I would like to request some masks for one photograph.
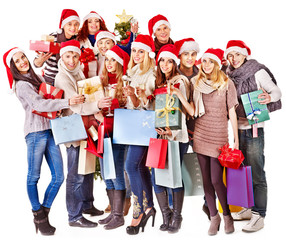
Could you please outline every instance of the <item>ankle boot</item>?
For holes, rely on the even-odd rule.
[[[169,227],[169,225],[172,215],[172,210],[169,208],[168,195],[166,191],[164,191],[160,193],[156,193],[156,197],[161,211],[162,212],[163,220],[163,224],[160,226],[160,230],[163,231],[167,231]]]
[[[126,194],[126,190],[114,190],[114,195],[112,208],[113,212],[111,221],[103,227],[107,230],[109,230],[117,228],[123,225],[124,225],[124,220],[123,211],[125,198]]]
[[[99,224],[106,224],[110,222],[112,218],[112,213],[113,215],[112,209],[114,194],[114,189],[108,190],[107,188],[106,190],[109,201],[109,202],[111,206],[111,210],[109,215],[105,218],[98,221]]]
[[[34,222],[36,230],[36,232],[37,234],[39,229],[41,233],[43,235],[53,235],[55,231],[55,228],[51,226],[50,225],[48,221],[48,217],[46,215],[42,206],[41,207],[39,210],[35,211],[32,210],[34,217]]]
[[[216,215],[212,217],[211,215],[211,224],[209,229],[208,232],[209,235],[216,235],[219,230],[221,219],[219,213],[216,214]]]
[[[223,214],[223,217],[225,225],[225,233],[228,234],[232,233],[234,232],[234,228],[233,219],[231,215],[230,214],[225,216]]]
[[[48,223],[49,225],[53,230],[55,233],[56,228],[51,225],[50,225],[48,216],[50,211],[50,208],[49,208],[42,206],[45,214],[47,218]]]
[[[178,232],[181,227],[181,223],[183,219],[181,214],[182,210],[183,203],[184,197],[184,190],[182,190],[178,192],[173,192],[173,214],[169,225],[168,232],[170,233],[174,233]]]

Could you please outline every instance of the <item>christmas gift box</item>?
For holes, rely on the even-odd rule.
[[[103,167],[102,173],[103,171],[103,176],[102,176],[105,180],[108,179],[115,179],[116,177],[115,167],[113,153],[111,141],[111,138],[104,138],[104,150],[102,163]]]
[[[63,94],[63,90],[57,88],[45,83],[41,83],[39,90],[39,95],[43,96],[44,99],[61,99]],[[47,118],[51,119],[55,119],[57,114],[57,112],[40,112],[33,110],[32,109],[32,113],[34,113]]]
[[[79,94],[83,94],[85,97],[85,101],[91,103],[89,102],[94,102],[99,100],[104,97],[104,92],[99,75],[94,77],[78,81],[77,84],[78,88],[78,92]]]
[[[50,123],[54,138],[56,145],[77,141],[83,140],[87,138],[87,134],[81,117],[79,114],[71,114],[73,115],[58,118],[50,120]]]
[[[266,104],[261,104],[257,101],[259,101],[263,99],[258,99],[258,95],[262,94],[263,92],[262,90],[258,90],[256,91],[250,92],[246,94],[241,95],[241,98],[246,115],[247,118],[250,125],[265,121],[270,119],[268,110]]]
[[[197,157],[197,153],[188,153],[184,155],[184,156],[182,164],[182,178],[184,185],[185,196],[189,196],[204,195],[203,183],[201,171]]]
[[[78,167],[78,174],[84,175],[88,174],[93,173],[95,172],[96,162],[96,156],[86,150],[87,146],[87,141],[81,141],[80,144],[79,158]]]
[[[164,169],[154,168],[155,174],[155,183],[158,185],[167,187],[172,188],[177,188],[182,187],[182,177],[180,159],[179,142],[177,141],[168,141],[168,158]]]
[[[154,168],[158,168],[163,169],[165,168],[165,164],[167,155],[168,141],[167,139],[162,139],[150,138],[146,162],[146,166]]]
[[[251,166],[244,166],[237,169],[228,168],[227,171],[227,196],[228,204],[231,205],[239,206],[247,208],[254,206],[254,202],[253,187],[252,179]]]
[[[58,43],[50,41],[34,40],[30,40],[30,42],[29,49],[32,50],[42,52],[50,52],[48,53],[58,54],[60,51],[60,47],[61,49],[60,43]]]
[[[113,143],[118,144],[139,145],[144,146],[148,146],[150,138],[157,138],[157,133],[155,130],[155,111],[143,110],[119,109],[115,109],[114,112],[113,140]]]
[[[155,98],[155,110],[156,114],[155,121],[155,127],[158,128],[163,128],[168,127],[172,130],[174,130],[181,129],[182,121],[182,105],[177,96],[175,95],[170,95],[167,93],[167,89],[165,86],[164,88],[160,88],[155,90],[154,92]]]
[[[222,152],[221,153],[218,158],[218,161],[219,159],[221,165],[224,167],[230,168],[237,169],[239,168],[244,159],[244,157],[241,151],[237,149],[233,149],[229,147],[229,144],[227,144],[218,149]]]

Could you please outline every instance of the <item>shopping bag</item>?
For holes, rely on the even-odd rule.
[[[233,205],[229,205],[230,212],[238,212],[242,210],[242,207]],[[223,175],[223,182],[225,185],[226,187],[226,169],[224,166]],[[223,213],[223,210],[219,200],[218,201],[218,209],[220,213]]]
[[[252,179],[251,166],[244,166],[237,169],[228,168],[227,173],[227,196],[228,204],[233,205],[239,206],[247,208],[254,206],[254,202],[253,187]]]
[[[155,173],[155,181],[157,185],[163,186],[171,188],[175,188],[182,187],[182,179],[181,168],[180,159],[179,142],[177,141],[168,141],[168,159],[165,165],[165,169],[161,169],[157,168],[154,169]]]
[[[218,149],[222,152],[221,153],[218,158],[219,161],[222,166],[225,167],[229,168],[238,169],[243,161],[244,159],[244,157],[241,151],[237,149],[233,149],[229,147],[229,144],[227,144],[222,147]]]
[[[104,125],[102,124],[100,124],[98,128],[98,137],[97,148],[97,152],[100,154],[102,154],[104,149]]]
[[[88,135],[87,141],[87,145],[86,150],[91,153],[100,158],[103,158],[102,153],[98,153],[98,152],[93,139],[91,133],[90,135],[90,131],[87,131]]]
[[[168,140],[166,139],[162,139],[150,138],[149,145],[146,162],[146,166],[154,168],[158,168],[163,169],[165,168],[166,156],[167,156]]]
[[[185,196],[189,196],[204,195],[203,183],[201,171],[197,157],[197,153],[188,153],[184,155],[184,156],[182,164],[182,178],[184,185]]]
[[[108,179],[115,179],[116,177],[115,167],[113,153],[112,149],[111,138],[104,138],[104,145],[103,162],[103,177],[105,180]]]
[[[95,172],[96,162],[96,156],[86,150],[87,145],[87,141],[84,140],[80,142],[79,160],[78,165],[78,174],[86,175],[87,174],[93,173]]]
[[[118,144],[137,145],[144,146],[148,146],[150,138],[157,138],[157,133],[155,129],[155,111],[143,110],[119,109],[114,109],[114,124],[113,139],[113,143]]]
[[[87,138],[87,134],[80,114],[72,114],[72,115],[58,118],[50,120],[50,123],[52,131],[56,145],[71,142],[82,140]]]

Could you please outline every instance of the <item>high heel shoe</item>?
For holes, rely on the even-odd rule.
[[[146,215],[146,216],[142,223],[142,232],[144,232],[145,225],[147,224],[149,218],[152,216],[152,227],[154,227],[155,222],[156,210],[153,206]]]
[[[208,232],[209,235],[216,235],[219,230],[220,226],[221,220],[219,213],[217,213],[213,218],[211,215],[211,224],[209,229]]]
[[[143,215],[138,225],[134,226],[128,226],[126,229],[127,234],[131,235],[135,235],[139,233],[140,227],[142,227],[142,232],[144,232],[144,229],[146,222],[143,227],[143,223],[146,217],[146,215],[144,212]]]

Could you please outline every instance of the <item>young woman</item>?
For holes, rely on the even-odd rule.
[[[25,117],[24,132],[27,145],[28,170],[27,181],[27,189],[29,198],[32,206],[32,210],[34,217],[34,222],[37,232],[38,228],[43,235],[52,235],[56,231],[55,227],[51,226],[49,222],[48,215],[53,202],[58,192],[60,187],[64,180],[63,165],[62,158],[59,146],[55,145],[54,139],[50,127],[50,121],[49,119],[33,113],[32,110],[43,112],[51,112],[63,109],[67,109],[72,105],[83,103],[84,97],[76,95],[69,99],[44,99],[38,93],[40,85],[44,80],[40,75],[36,75],[23,51],[18,48],[12,48],[4,54],[3,60],[7,71],[10,87],[15,87],[15,92],[25,111]],[[42,203],[40,203],[38,193],[38,188],[37,184],[40,177],[42,162],[44,155],[51,172],[52,179],[45,192],[44,198]]]
[[[219,148],[228,143],[228,116],[230,120],[233,128],[234,142],[233,148],[238,149],[238,141],[237,122],[235,110],[237,103],[236,91],[233,82],[227,78],[225,74],[220,70],[223,53],[222,49],[211,49],[206,51],[201,58],[202,62],[199,73],[191,80],[194,87],[193,100],[195,108],[182,101],[190,115],[197,117],[195,124],[194,140],[193,149],[197,154],[202,173],[205,196],[210,213],[211,223],[208,233],[210,235],[215,235],[219,229],[221,219],[217,210],[215,193],[216,193],[223,209],[223,217],[225,224],[225,233],[231,233],[234,231],[233,222],[227,202],[226,189],[222,179],[223,169],[218,160],[218,157],[220,153]],[[180,99],[182,98],[178,95]]]
[[[258,96],[260,104],[266,104],[269,111],[274,111],[281,108],[281,91],[276,84],[276,81],[273,75],[268,68],[255,60],[250,58],[251,50],[243,41],[237,40],[232,40],[228,42],[225,53],[226,57],[230,64],[227,70],[228,76],[234,81],[237,91],[238,100],[241,103],[237,109],[239,136],[239,146],[245,157],[244,161],[246,165],[250,165],[252,169],[253,182],[255,205],[252,209],[244,209],[240,212],[234,215],[234,220],[250,220],[248,224],[241,229],[246,232],[254,232],[264,228],[264,219],[266,215],[267,199],[267,183],[264,168],[265,159],[264,152],[264,122],[258,123],[257,126],[258,137],[253,137],[252,127],[246,118],[242,103],[240,97],[243,94],[254,91],[259,89],[263,89],[263,93]]]
[[[161,48],[158,54],[157,59],[157,71],[155,84],[155,88],[165,87],[168,84],[172,85],[179,84],[179,89],[183,95],[186,100],[189,98],[189,83],[188,79],[184,76],[179,74],[177,68],[178,52],[175,46],[171,44],[167,44]],[[155,184],[155,178],[154,169],[152,169],[152,180],[155,192],[163,217],[163,224],[161,225],[160,230],[165,231],[172,233],[178,232],[181,226],[182,218],[181,212],[182,210],[184,195],[184,191],[183,187],[172,189],[173,201],[173,211],[171,211],[168,201],[167,188]],[[170,130],[170,128],[160,128],[156,129],[157,133],[164,136],[169,140],[174,140],[179,141],[180,153],[180,160],[182,163],[183,155],[187,152],[188,146],[188,136],[187,132],[185,111],[183,109],[182,116],[182,129],[178,130]]]
[[[92,206],[93,199],[86,200],[86,198],[93,190],[93,174],[82,175],[78,173],[79,148],[80,142],[76,141],[77,142],[66,143],[68,166],[68,172],[66,182],[66,202],[69,218],[69,225],[77,227],[96,227],[97,223],[92,222],[84,218],[82,214],[86,210],[90,209]],[[79,60],[81,51],[79,42],[75,40],[70,40],[61,44],[60,57],[61,55],[58,65],[59,70],[55,80],[55,86],[64,90],[64,98],[68,98],[77,94],[78,90],[77,85],[77,81],[85,79],[83,73],[80,68],[80,64]],[[106,103],[106,97],[94,103],[85,103],[80,106],[74,106],[69,109],[63,111],[63,116],[68,116],[75,113],[85,116],[90,116],[100,111],[100,108],[108,106]]]
[[[60,43],[73,39],[75,39],[79,29],[80,24],[80,20],[79,16],[75,10],[69,9],[64,9],[62,12],[60,20],[59,27],[60,29],[56,32],[49,35],[56,37],[54,42]],[[52,85],[54,85],[54,83],[55,77],[58,72],[58,68],[57,64],[60,57],[60,55],[58,54],[54,55],[51,53],[37,52],[38,54],[34,60],[34,65],[38,68],[42,67],[45,62],[47,64],[46,65],[44,69],[44,77],[46,82]]]
[[[124,218],[123,211],[125,199],[126,191],[124,173],[124,159],[125,145],[119,144],[112,144],[112,149],[114,158],[116,177],[115,179],[105,179],[104,174],[103,176],[106,186],[107,195],[111,206],[111,213],[105,218],[99,221],[100,224],[105,224],[104,228],[108,230],[117,228],[124,225]],[[123,93],[123,81],[122,77],[126,72],[128,63],[130,58],[128,54],[118,46],[116,45],[106,52],[105,57],[105,63],[102,75],[102,84],[105,89],[108,85],[110,87],[109,94],[112,94],[112,97],[118,100],[119,107],[125,107],[127,100]],[[109,108],[111,105],[111,97],[109,103]],[[112,137],[112,133],[109,133],[109,136]],[[102,159],[100,159],[101,163],[102,166]]]
[[[154,220],[156,212],[153,201],[152,186],[151,177],[149,169],[145,166],[146,162],[148,147],[144,146],[129,145],[126,158],[125,167],[128,175],[134,200],[133,207],[133,216],[131,224],[126,230],[128,234],[134,235],[138,233],[141,226],[143,229],[150,215],[153,217],[153,227],[154,225]],[[130,85],[126,87],[126,95],[129,96],[128,101],[128,109],[153,109],[151,104],[147,98],[152,94],[155,88],[155,77],[154,66],[155,64],[153,51],[154,47],[153,39],[148,35],[143,35],[139,34],[136,39],[132,44],[131,57],[128,67],[128,75],[131,81]]]
[[[82,57],[84,55],[85,60],[86,59],[90,59],[83,62],[82,60],[82,68],[85,75],[88,78],[95,76],[97,76],[97,63],[96,56],[99,52],[96,44],[96,40],[95,36],[97,32],[101,30],[104,31],[108,31],[104,19],[97,13],[93,11],[91,11],[88,15],[83,18],[83,24],[81,28],[78,33],[77,40],[80,41],[82,53]]]
[[[154,36],[155,52],[156,56],[161,48],[162,47],[167,44],[174,44],[173,40],[170,37],[171,26],[168,20],[165,16],[159,14],[150,19],[148,23],[148,27],[149,33],[151,37]]]

